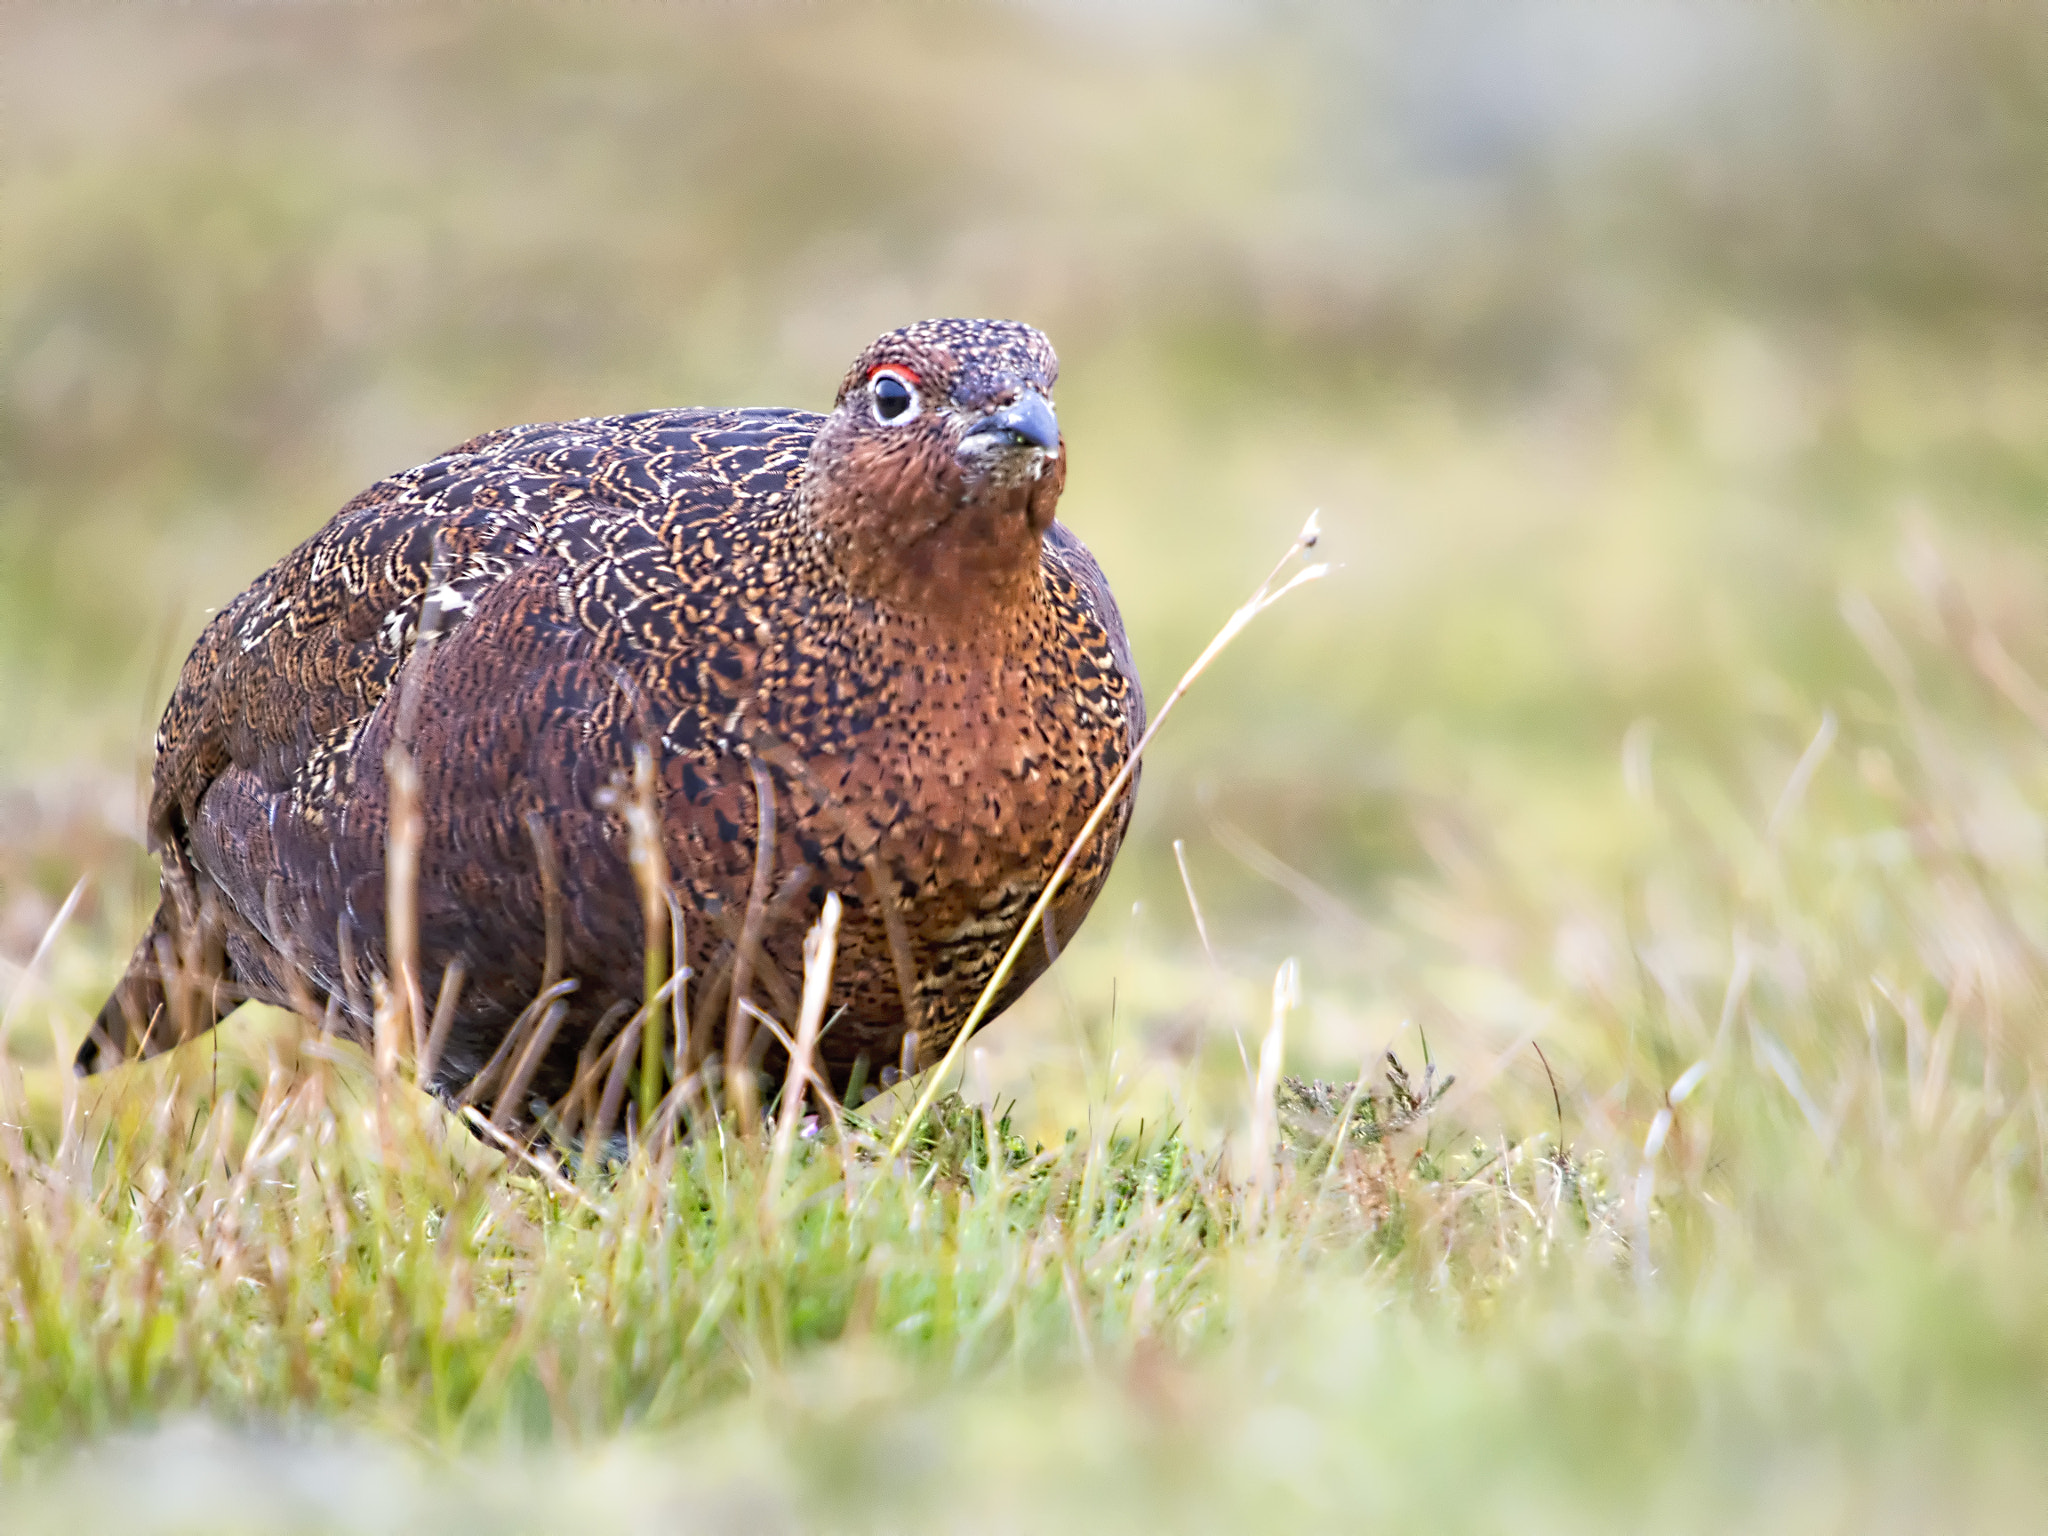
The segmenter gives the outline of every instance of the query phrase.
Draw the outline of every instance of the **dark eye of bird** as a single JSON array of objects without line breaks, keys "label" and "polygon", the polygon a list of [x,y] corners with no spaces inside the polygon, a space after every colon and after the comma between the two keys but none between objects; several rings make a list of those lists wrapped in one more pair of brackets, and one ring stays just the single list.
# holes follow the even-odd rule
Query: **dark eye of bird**
[{"label": "dark eye of bird", "polygon": [[915,414],[916,396],[907,383],[900,377],[892,373],[882,373],[875,378],[870,387],[876,418],[885,423],[901,423]]}]

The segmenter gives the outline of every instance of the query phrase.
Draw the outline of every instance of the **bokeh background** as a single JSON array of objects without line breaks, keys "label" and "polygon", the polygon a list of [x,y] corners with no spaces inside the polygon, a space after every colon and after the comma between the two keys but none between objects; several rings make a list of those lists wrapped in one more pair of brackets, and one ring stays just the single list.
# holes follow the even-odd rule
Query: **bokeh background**
[{"label": "bokeh background", "polygon": [[[1372,1037],[1372,968],[1393,962],[1380,918],[1408,882],[1456,867],[1462,847],[1600,883],[1628,851],[1623,742],[1685,749],[1771,794],[1827,706],[1852,711],[1873,674],[1837,608],[1844,588],[1898,586],[1902,539],[1969,565],[2023,643],[2048,578],[2038,540],[2048,488],[2048,43],[2036,10],[1661,5],[1107,6],[1043,4],[848,7],[7,7],[1,51],[0,378],[0,957],[20,963],[81,871],[95,875],[74,922],[100,937],[69,973],[83,1003],[138,925],[148,877],[132,847],[151,724],[202,617],[370,481],[494,425],[685,403],[826,405],[845,363],[873,333],[928,313],[1021,316],[1055,338],[1074,468],[1063,512],[1110,572],[1156,698],[1317,507],[1340,572],[1269,619],[1214,671],[1149,766],[1136,847],[1096,922],[1096,948],[1193,939],[1170,843],[1181,838],[1216,941],[1258,972],[1285,951],[1319,951],[1309,984],[1352,985],[1324,1011],[1323,1054],[1353,1060]],[[1168,974],[1126,1007],[1171,1025],[1187,1003]]]},{"label": "bokeh background", "polygon": [[[1389,903],[1478,853],[1605,891],[1633,836],[1622,749],[1690,753],[1768,802],[1827,707],[1851,716],[1876,677],[1838,609],[1843,590],[1904,591],[1907,545],[1968,570],[1981,604],[2024,651],[2048,576],[2038,541],[2048,482],[2048,41],[2038,9],[1663,4],[1096,5],[6,7],[0,28],[0,958],[20,964],[81,872],[95,876],[73,921],[93,939],[65,974],[83,1006],[140,922],[148,875],[132,847],[151,724],[202,618],[369,481],[497,424],[683,403],[826,404],[846,361],[879,330],[937,312],[1021,316],[1055,338],[1075,467],[1063,512],[1110,572],[1156,698],[1316,507],[1340,572],[1263,623],[1212,673],[1148,768],[1137,842],[1090,935],[1096,948],[1193,942],[1171,842],[1181,838],[1216,941],[1257,974],[1287,951],[1319,952],[1324,1056],[1352,1060],[1374,1034],[1372,977],[1414,946],[1386,938]],[[1125,1009],[1168,1025],[1210,981],[1160,976]]]},{"label": "bokeh background", "polygon": [[[1230,1124],[1281,959],[1301,958],[1291,1064],[1336,1079],[1387,1042],[1460,1075],[1446,1112],[1479,1137],[1555,1134],[1637,1196],[1645,1256],[1653,1192],[1694,1292],[1667,1313],[1648,1290],[1637,1341],[1552,1360],[1558,1310],[1524,1298],[1513,1392],[1488,1351],[1352,1320],[1293,1349],[1314,1424],[1265,1419],[1266,1361],[1248,1344],[1187,1414],[1313,1493],[1382,1445],[1361,1486],[1416,1524],[1480,1486],[1449,1446],[1496,1441],[1525,1489],[1587,1446],[1645,1484],[1694,1446],[1698,1528],[1826,1403],[1850,1452],[1777,1464],[1779,1529],[1930,1529],[1964,1490],[2038,1511],[2030,1473],[1981,1480],[1855,1449],[1869,1392],[1898,1414],[1965,1400],[1959,1467],[1992,1442],[2038,1471],[2042,1168],[2048,917],[2048,547],[2048,16],[2038,4],[1308,3],[1022,0],[997,5],[0,5],[0,1046],[40,1090],[116,971],[154,898],[137,834],[152,724],[202,619],[367,483],[496,425],[675,404],[826,405],[847,361],[878,331],[930,314],[1011,315],[1054,338],[1073,467],[1062,512],[1107,568],[1156,700],[1318,508],[1334,573],[1259,622],[1200,684],[1148,763],[1134,839],[1076,951],[985,1039],[968,1076],[1049,1140],[1106,1104]],[[992,1424],[1062,1424],[1045,1463],[1101,1459],[1104,1520],[1141,1495],[1084,1386]],[[1645,1151],[1672,1084],[1712,1060],[1727,1096]],[[192,1493],[177,1440],[137,1460],[167,1510]],[[862,1416],[872,1383],[791,1389]],[[1882,1109],[1899,1075],[1914,1086],[1904,1134]],[[95,1462],[73,1477],[69,1509],[105,1490]],[[1353,1390],[1379,1370],[1407,1384],[1399,1399]],[[1595,1336],[1614,1309],[1595,1296],[1573,1324]],[[1640,1436],[1641,1386],[1671,1411]],[[1175,842],[1209,930],[1199,941]]]}]

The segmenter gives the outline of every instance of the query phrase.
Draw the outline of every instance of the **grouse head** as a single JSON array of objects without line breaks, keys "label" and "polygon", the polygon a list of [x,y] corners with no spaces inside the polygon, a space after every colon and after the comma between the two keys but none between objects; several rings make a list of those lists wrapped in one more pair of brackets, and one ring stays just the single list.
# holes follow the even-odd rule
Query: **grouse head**
[{"label": "grouse head", "polygon": [[803,491],[806,516],[858,593],[908,616],[975,618],[1030,600],[1039,579],[1040,543],[1065,480],[1065,453],[1051,399],[1058,363],[1049,341],[1034,328],[1012,321],[937,318],[887,333],[871,344],[852,365],[812,448]]}]

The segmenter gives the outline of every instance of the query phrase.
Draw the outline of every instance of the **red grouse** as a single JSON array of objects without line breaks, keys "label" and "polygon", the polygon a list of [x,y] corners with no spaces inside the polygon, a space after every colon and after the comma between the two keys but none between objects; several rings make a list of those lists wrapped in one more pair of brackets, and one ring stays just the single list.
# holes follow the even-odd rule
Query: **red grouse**
[{"label": "red grouse", "polygon": [[[391,972],[385,877],[397,742],[416,764],[420,818],[415,910],[420,996],[442,1015],[429,1086],[448,1098],[488,1092],[528,1055],[514,1113],[526,1119],[581,1083],[644,1000],[647,927],[629,820],[651,796],[686,965],[684,1060],[703,1063],[731,1047],[727,1021],[759,1011],[792,1023],[804,933],[832,891],[846,912],[820,1057],[836,1088],[912,1056],[928,1065],[958,1032],[1024,917],[1141,735],[1144,706],[1117,609],[1096,561],[1054,517],[1067,462],[1051,399],[1058,363],[1044,335],[1015,322],[942,319],[884,334],[852,364],[829,416],[782,409],[656,411],[495,431],[369,489],[212,619],[186,663],[159,730],[147,834],[163,865],[156,917],[78,1058],[84,1073],[178,1043],[245,997],[322,1008],[337,1028],[367,1040],[381,980]],[[997,1002],[1012,1002],[1084,919],[1130,818],[1129,791],[1088,847]],[[774,1069],[781,1054],[756,1030],[749,1064]],[[654,767],[635,801],[635,756]]]}]

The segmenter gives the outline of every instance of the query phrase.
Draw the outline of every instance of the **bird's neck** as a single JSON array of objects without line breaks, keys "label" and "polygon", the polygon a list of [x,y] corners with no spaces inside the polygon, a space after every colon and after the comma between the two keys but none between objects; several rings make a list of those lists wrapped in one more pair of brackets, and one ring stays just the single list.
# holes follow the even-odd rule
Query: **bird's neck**
[{"label": "bird's neck", "polygon": [[996,634],[1027,619],[1037,606],[1042,592],[1042,524],[1034,516],[1026,489],[949,504],[939,499],[828,495],[808,499],[804,511],[810,530],[847,587],[857,596],[917,625],[956,635]]}]

